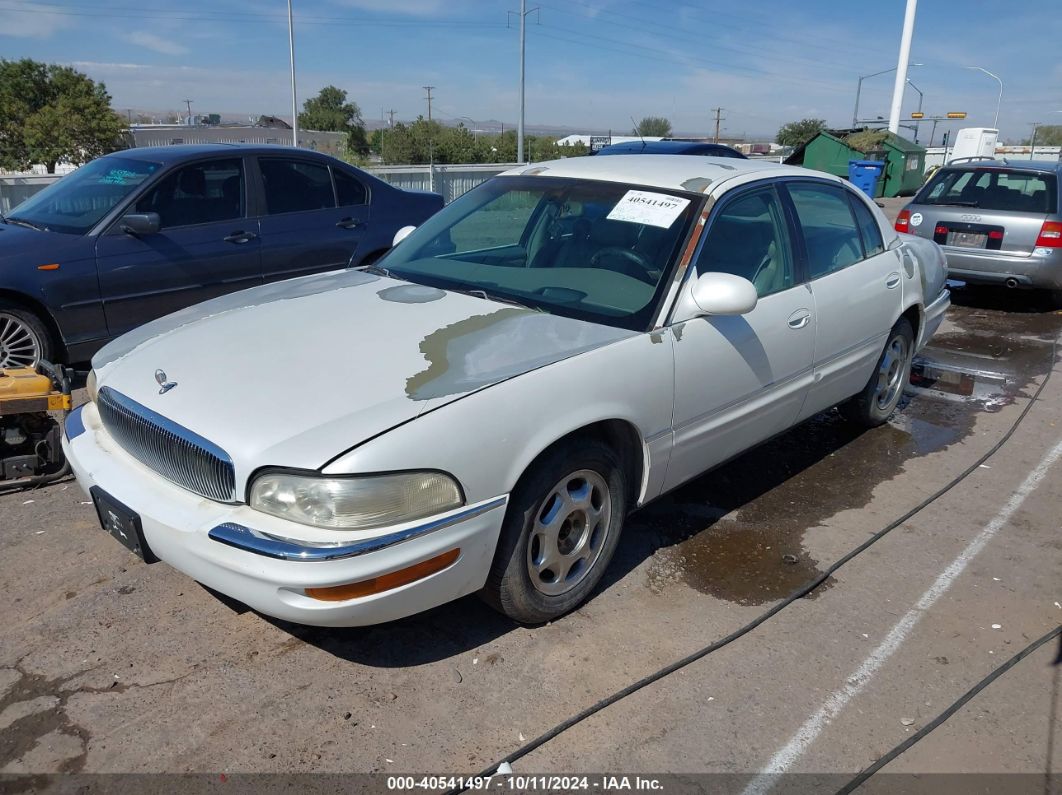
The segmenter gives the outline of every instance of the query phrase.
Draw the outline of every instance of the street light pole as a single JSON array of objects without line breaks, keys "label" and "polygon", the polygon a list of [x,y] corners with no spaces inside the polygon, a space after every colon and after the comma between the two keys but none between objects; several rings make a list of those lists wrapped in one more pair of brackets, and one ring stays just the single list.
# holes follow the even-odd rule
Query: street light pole
[{"label": "street light pole", "polygon": [[917,5],[917,0],[907,0],[896,75],[893,92],[888,128],[889,132],[896,134],[899,130],[899,121],[904,91],[907,79],[907,73]]},{"label": "street light pole", "polygon": [[[919,95],[918,112],[921,115],[924,96],[923,92],[909,79],[905,82],[913,88]],[[918,136],[920,120],[915,120],[915,143],[918,143]]]},{"label": "street light pole", "polygon": [[295,66],[293,29],[293,21],[292,0],[288,0],[288,23],[291,87],[292,109],[292,145],[298,147],[298,129]]},{"label": "street light pole", "polygon": [[981,72],[996,80],[999,84],[999,92],[997,100],[997,106],[993,124],[993,127],[998,130],[998,118],[1003,90],[1003,81],[995,74],[979,66],[968,66],[967,69],[976,70]]},{"label": "street light pole", "polygon": [[[857,90],[853,118],[853,127],[857,126],[859,117],[858,110],[860,102],[861,86],[862,80],[896,71],[896,67],[890,68],[866,75],[860,76],[857,83]],[[914,63],[909,66],[922,66],[925,64],[919,63]]]}]

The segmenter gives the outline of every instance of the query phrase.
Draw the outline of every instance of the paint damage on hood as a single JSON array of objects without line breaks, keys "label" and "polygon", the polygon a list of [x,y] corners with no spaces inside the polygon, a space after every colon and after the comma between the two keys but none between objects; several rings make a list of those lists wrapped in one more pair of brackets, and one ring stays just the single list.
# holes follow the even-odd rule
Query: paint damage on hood
[{"label": "paint damage on hood", "polygon": [[[259,287],[205,303],[151,323],[105,347],[94,360],[99,386],[108,386],[225,449],[236,465],[238,478],[263,465],[318,468],[334,456],[393,427],[475,391],[637,333],[354,271],[345,271]],[[178,385],[160,395],[155,370],[162,370]]]}]

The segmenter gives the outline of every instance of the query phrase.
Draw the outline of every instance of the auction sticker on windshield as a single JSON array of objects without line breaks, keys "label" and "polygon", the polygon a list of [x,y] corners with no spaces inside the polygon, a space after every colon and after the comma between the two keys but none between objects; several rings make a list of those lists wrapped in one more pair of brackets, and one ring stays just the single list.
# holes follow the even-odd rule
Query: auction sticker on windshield
[{"label": "auction sticker on windshield", "polygon": [[628,190],[607,216],[608,219],[649,225],[667,229],[690,203],[689,199],[653,192],[634,190]]}]

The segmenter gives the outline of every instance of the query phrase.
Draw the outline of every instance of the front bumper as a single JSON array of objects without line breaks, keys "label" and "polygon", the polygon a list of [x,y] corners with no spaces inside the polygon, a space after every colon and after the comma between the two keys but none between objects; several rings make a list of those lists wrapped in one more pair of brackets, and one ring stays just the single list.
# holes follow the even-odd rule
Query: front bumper
[{"label": "front bumper", "polygon": [[[146,541],[157,557],[198,581],[265,614],[296,623],[323,626],[353,626],[383,623],[422,611],[481,589],[486,580],[500,531],[507,499],[504,494],[431,519],[366,533],[334,531],[326,533],[257,512],[247,506],[212,502],[170,483],[125,453],[103,428],[94,405],[89,404],[72,412],[63,441],[64,452],[82,489],[98,486],[140,515]],[[454,549],[461,549],[458,559],[446,569],[396,589],[345,601],[320,601],[306,595],[305,588],[324,588],[368,580],[427,560]]]},{"label": "front bumper", "polygon": [[1006,285],[1012,278],[1018,286],[1031,288],[1062,289],[1062,248],[1046,249],[1036,249],[1029,255],[1021,256],[999,251],[988,251],[942,246],[947,259],[949,278],[958,279],[972,283]]}]

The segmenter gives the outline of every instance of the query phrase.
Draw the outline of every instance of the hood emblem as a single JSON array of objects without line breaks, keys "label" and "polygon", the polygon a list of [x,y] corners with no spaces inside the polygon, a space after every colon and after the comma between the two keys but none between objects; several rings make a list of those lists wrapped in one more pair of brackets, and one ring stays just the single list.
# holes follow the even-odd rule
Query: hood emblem
[{"label": "hood emblem", "polygon": [[158,368],[155,372],[155,379],[160,387],[159,394],[161,395],[166,393],[178,385],[177,382],[168,381],[167,375],[164,370]]}]

